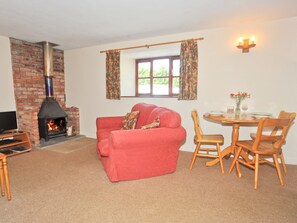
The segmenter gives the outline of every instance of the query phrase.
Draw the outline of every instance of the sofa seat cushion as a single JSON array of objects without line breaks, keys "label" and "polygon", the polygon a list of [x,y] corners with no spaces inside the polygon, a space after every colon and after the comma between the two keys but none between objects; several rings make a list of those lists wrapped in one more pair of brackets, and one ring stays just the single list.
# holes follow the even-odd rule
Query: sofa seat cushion
[{"label": "sofa seat cushion", "polygon": [[101,155],[102,156],[109,156],[109,142],[108,138],[106,139],[101,140],[98,144],[98,148]]}]

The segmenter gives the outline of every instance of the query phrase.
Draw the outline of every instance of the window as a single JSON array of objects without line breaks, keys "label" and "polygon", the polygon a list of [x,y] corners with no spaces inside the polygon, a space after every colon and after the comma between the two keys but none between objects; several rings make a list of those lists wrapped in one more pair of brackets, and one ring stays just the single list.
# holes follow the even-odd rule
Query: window
[{"label": "window", "polygon": [[136,59],[136,96],[140,96],[155,97],[159,96],[176,97],[179,92],[179,80],[180,76],[179,72],[180,68],[180,60],[179,56],[169,56],[165,57],[152,58],[140,59]]}]

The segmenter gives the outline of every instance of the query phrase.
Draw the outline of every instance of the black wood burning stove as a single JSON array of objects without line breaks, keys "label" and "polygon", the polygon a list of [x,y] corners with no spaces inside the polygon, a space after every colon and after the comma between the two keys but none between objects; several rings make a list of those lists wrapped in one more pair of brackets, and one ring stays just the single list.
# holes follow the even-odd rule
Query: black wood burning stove
[{"label": "black wood burning stove", "polygon": [[44,62],[45,80],[46,94],[46,98],[43,102],[38,115],[38,124],[39,128],[40,140],[42,137],[46,141],[52,138],[62,136],[66,136],[67,116],[66,112],[61,108],[58,102],[54,99],[53,95],[53,82],[52,78],[53,64],[53,48],[54,44],[46,42],[43,42],[44,52]]},{"label": "black wood burning stove", "polygon": [[38,122],[40,138],[46,139],[44,140],[47,141],[51,138],[62,136],[66,136],[66,132],[67,120],[66,121],[67,116],[66,112],[62,109],[56,100],[50,98],[46,98],[43,102],[40,110],[38,114]]}]

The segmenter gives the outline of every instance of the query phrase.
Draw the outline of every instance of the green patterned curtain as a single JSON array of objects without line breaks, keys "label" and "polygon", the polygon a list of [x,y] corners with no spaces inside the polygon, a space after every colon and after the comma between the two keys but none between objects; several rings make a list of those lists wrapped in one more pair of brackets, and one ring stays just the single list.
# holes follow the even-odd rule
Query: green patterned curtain
[{"label": "green patterned curtain", "polygon": [[120,51],[116,50],[112,50],[107,52],[106,53],[106,98],[109,99],[113,99],[120,100],[120,94],[121,96],[120,89]]},{"label": "green patterned curtain", "polygon": [[197,98],[197,93],[198,71],[198,50],[197,41],[195,40],[185,40],[187,41],[182,41],[181,45],[180,60],[180,90],[178,98],[178,100],[196,100]]}]

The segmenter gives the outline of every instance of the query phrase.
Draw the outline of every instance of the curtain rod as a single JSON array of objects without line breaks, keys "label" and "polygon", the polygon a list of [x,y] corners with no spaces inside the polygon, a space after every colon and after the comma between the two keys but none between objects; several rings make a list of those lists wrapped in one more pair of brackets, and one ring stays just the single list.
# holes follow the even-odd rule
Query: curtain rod
[{"label": "curtain rod", "polygon": [[[142,45],[130,47],[123,48],[113,49],[112,50],[118,50],[119,51],[132,49],[141,48],[148,48],[152,46],[155,46],[164,45],[178,43],[183,41],[185,40],[180,40],[178,41],[167,42],[152,44]],[[191,40],[204,40],[204,38],[202,37],[198,38],[194,38]],[[107,53],[105,52],[112,51],[110,50],[102,50],[104,51],[100,51],[100,53]]]}]

